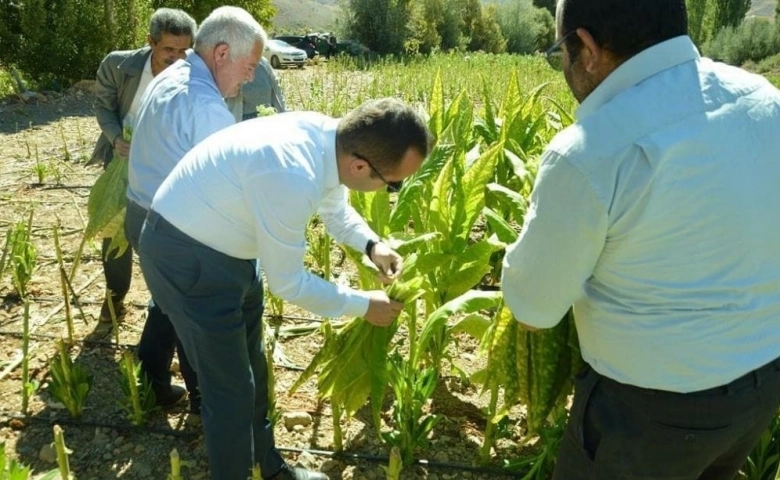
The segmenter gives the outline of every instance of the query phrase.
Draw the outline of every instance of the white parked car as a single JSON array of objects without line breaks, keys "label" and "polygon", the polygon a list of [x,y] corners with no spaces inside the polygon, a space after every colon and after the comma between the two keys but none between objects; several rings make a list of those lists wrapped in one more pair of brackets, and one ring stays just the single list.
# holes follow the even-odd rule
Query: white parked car
[{"label": "white parked car", "polygon": [[304,50],[294,47],[283,41],[275,39],[269,39],[265,48],[263,55],[271,64],[273,68],[277,69],[282,66],[295,65],[302,69],[307,60],[307,55]]}]

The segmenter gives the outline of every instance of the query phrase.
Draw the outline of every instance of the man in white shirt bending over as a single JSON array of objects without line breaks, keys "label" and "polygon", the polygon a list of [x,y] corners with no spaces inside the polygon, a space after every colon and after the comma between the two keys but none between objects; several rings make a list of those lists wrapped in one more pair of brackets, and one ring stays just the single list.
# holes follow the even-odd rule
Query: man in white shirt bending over
[{"label": "man in white shirt bending over", "polygon": [[273,479],[316,480],[328,478],[322,474],[287,467],[274,447],[272,427],[266,417],[268,409],[267,365],[263,351],[262,330],[263,291],[259,267],[264,271],[271,291],[285,300],[325,317],[358,316],[377,326],[388,326],[402,310],[402,304],[389,299],[383,291],[361,291],[331,283],[305,270],[306,227],[316,212],[335,240],[365,252],[388,281],[402,271],[402,258],[382,241],[347,202],[347,190],[374,191],[384,187],[396,191],[404,179],[417,171],[434,143],[423,119],[409,106],[396,99],[379,99],[365,103],[338,120],[313,112],[293,112],[244,121],[214,134],[187,153],[156,193],[140,239],[140,262],[149,288],[171,320],[198,375],[201,385],[202,415],[212,480],[244,480],[255,461]]}]

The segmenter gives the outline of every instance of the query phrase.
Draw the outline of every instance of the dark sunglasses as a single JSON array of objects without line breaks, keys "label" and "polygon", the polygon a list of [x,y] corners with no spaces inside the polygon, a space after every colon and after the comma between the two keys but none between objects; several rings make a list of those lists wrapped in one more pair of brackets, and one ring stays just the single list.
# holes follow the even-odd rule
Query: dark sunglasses
[{"label": "dark sunglasses", "polygon": [[353,151],[352,155],[361,160],[365,161],[371,169],[378,177],[381,181],[385,183],[387,187],[387,191],[390,193],[394,193],[399,191],[402,187],[403,181],[388,181],[372,163],[365,157]]},{"label": "dark sunglasses", "polygon": [[576,30],[572,30],[557,41],[544,53],[545,58],[550,66],[552,68],[557,71],[562,71],[564,64],[564,53],[562,47],[563,42],[572,34],[577,32]]}]

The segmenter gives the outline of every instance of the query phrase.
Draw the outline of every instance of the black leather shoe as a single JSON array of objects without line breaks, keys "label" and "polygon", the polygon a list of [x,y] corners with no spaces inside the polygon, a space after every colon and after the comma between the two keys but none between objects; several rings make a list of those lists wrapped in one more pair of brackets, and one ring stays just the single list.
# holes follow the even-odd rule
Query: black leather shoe
[{"label": "black leather shoe", "polygon": [[287,465],[285,465],[280,472],[279,472],[268,480],[329,480],[329,477],[323,473],[309,470],[299,467],[292,468]]},{"label": "black leather shoe", "polygon": [[[111,323],[112,321],[110,309],[109,304],[109,300],[105,299],[103,303],[101,308],[99,320],[103,322]],[[117,321],[122,320],[126,313],[126,308],[121,300],[113,300],[113,307],[115,316]]]},{"label": "black leather shoe", "polygon": [[167,385],[169,386],[162,387],[152,386],[155,393],[156,403],[159,407],[165,408],[172,407],[184,399],[186,395],[186,389],[177,385]]}]

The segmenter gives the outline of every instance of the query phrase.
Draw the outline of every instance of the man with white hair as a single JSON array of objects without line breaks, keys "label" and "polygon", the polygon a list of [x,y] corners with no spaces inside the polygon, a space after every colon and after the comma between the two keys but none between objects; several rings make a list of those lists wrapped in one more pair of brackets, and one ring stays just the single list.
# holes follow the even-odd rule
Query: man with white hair
[{"label": "man with white hair", "polygon": [[[195,37],[194,50],[189,50],[185,58],[175,63],[155,78],[148,87],[139,110],[130,150],[128,170],[128,203],[125,224],[125,234],[131,246],[137,250],[142,225],[155,193],[162,182],[183,156],[199,142],[211,134],[236,122],[224,100],[238,94],[243,83],[252,80],[267,38],[265,31],[251,15],[241,8],[226,6],[215,9],[202,23]],[[145,365],[170,364],[177,341],[177,337],[171,322],[152,300],[137,352],[157,396],[167,397],[166,404],[184,397],[183,389],[170,385],[170,372],[150,372]],[[196,380],[193,385],[188,385],[191,411],[196,414],[200,408],[200,399]]]}]

